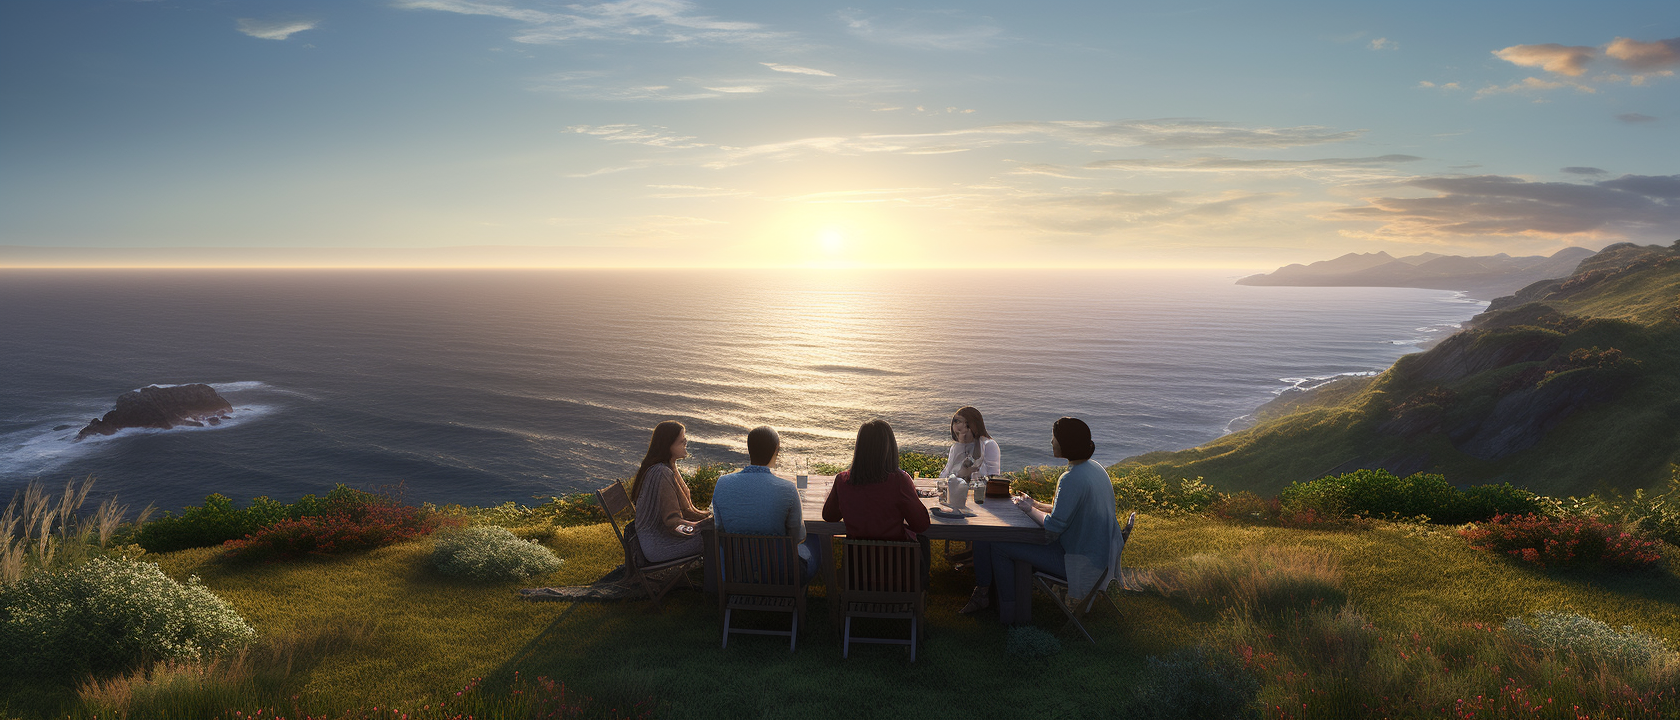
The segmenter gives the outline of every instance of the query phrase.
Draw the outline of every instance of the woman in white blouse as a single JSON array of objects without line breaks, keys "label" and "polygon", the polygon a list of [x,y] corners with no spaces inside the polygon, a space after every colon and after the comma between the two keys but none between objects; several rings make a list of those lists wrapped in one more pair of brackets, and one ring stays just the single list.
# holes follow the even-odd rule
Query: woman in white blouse
[{"label": "woman in white blouse", "polygon": [[951,419],[951,437],[953,441],[942,477],[956,476],[967,479],[977,472],[987,476],[1001,473],[1001,455],[997,443],[989,436],[980,412],[972,406],[965,406],[958,409]]}]

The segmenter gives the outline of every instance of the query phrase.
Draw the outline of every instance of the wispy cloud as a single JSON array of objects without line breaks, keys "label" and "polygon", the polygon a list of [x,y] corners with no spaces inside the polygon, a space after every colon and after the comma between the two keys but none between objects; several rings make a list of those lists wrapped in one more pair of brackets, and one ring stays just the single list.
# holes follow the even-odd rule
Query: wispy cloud
[{"label": "wispy cloud", "polygon": [[[570,127],[570,131],[594,136],[610,142],[639,144],[672,149],[703,149],[705,157],[697,158],[697,164],[715,169],[759,161],[779,161],[812,154],[859,155],[882,153],[926,155],[962,152],[1007,145],[1050,143],[1074,146],[1180,149],[1216,148],[1279,149],[1356,140],[1364,131],[1345,131],[1319,126],[1298,126],[1281,128],[1245,127],[1227,123],[1189,119],[1160,119],[1135,121],[1023,121],[928,133],[812,137],[737,147],[699,141],[694,137],[674,134],[667,130],[630,124]],[[1320,167],[1340,162],[1346,165],[1374,165],[1404,161],[1412,156],[1391,155],[1378,158],[1331,158],[1320,161]],[[1316,161],[1228,161],[1233,169],[1245,162],[1260,163],[1249,167],[1259,168],[1268,163],[1312,162]]]},{"label": "wispy cloud", "polygon": [[644,39],[665,42],[687,42],[700,41],[734,43],[772,39],[786,34],[768,30],[758,23],[719,20],[695,13],[696,5],[686,0],[620,0],[616,2],[566,4],[564,11],[546,11],[504,3],[469,0],[394,0],[393,5],[401,9],[428,10],[494,17],[517,21],[525,26],[511,38],[522,43],[553,44],[576,40]]},{"label": "wispy cloud", "polygon": [[597,137],[610,142],[644,145],[670,149],[685,149],[711,147],[707,144],[694,142],[695,137],[672,134],[663,128],[648,128],[632,124],[615,124],[598,126],[580,125],[568,127],[566,131]]},{"label": "wispy cloud", "polygon": [[1502,86],[1498,85],[1490,85],[1479,90],[1475,93],[1474,98],[1478,99],[1495,95],[1525,93],[1534,94],[1550,90],[1566,87],[1572,87],[1578,91],[1588,93],[1596,93],[1595,89],[1587,85],[1575,82],[1555,81],[1532,77],[1528,77],[1521,81]]},{"label": "wispy cloud", "polygon": [[241,18],[237,20],[238,32],[257,38],[275,40],[284,40],[296,33],[316,28],[320,21],[311,19],[269,19]]},{"label": "wispy cloud", "polygon": [[1385,37],[1380,37],[1369,41],[1368,48],[1375,51],[1392,50],[1398,50],[1400,44]]},{"label": "wispy cloud", "polygon": [[1437,193],[1434,197],[1414,198],[1379,197],[1366,199],[1366,206],[1338,209],[1333,215],[1344,219],[1382,222],[1374,234],[1393,237],[1496,236],[1523,235],[1561,237],[1621,238],[1658,234],[1680,224],[1680,176],[1628,176],[1592,183],[1534,182],[1512,177],[1492,176],[1418,178],[1405,184]]},{"label": "wispy cloud", "polygon": [[901,12],[892,17],[870,17],[857,10],[847,10],[839,13],[839,18],[851,34],[866,41],[921,49],[942,50],[981,50],[993,47],[1001,37],[1002,29],[987,21],[970,21],[953,12]]},{"label": "wispy cloud", "polygon": [[1390,154],[1381,156],[1349,158],[1326,158],[1302,160],[1260,159],[1242,159],[1212,156],[1206,156],[1189,160],[1141,159],[1121,159],[1103,160],[1087,163],[1085,167],[1095,169],[1157,169],[1199,171],[1258,171],[1358,167],[1378,167],[1421,160],[1421,157],[1401,154]]},{"label": "wispy cloud", "polygon": [[825,71],[817,69],[799,66],[782,64],[771,62],[761,62],[760,64],[765,66],[772,70],[785,73],[799,74],[830,77],[835,77],[835,74]]},{"label": "wispy cloud", "polygon": [[1627,123],[1648,123],[1657,121],[1659,118],[1639,113],[1624,113],[1616,116],[1618,120]]},{"label": "wispy cloud", "polygon": [[1575,166],[1561,168],[1560,172],[1567,174],[1593,176],[1606,175],[1607,171],[1595,167]]},{"label": "wispy cloud", "polygon": [[1179,191],[1157,192],[1129,192],[1114,189],[1080,193],[1066,193],[1023,198],[1009,208],[1019,222],[1034,228],[1063,233],[1098,234],[1125,229],[1200,226],[1238,222],[1258,205],[1283,197],[1281,194],[1240,191],[1206,194]]}]

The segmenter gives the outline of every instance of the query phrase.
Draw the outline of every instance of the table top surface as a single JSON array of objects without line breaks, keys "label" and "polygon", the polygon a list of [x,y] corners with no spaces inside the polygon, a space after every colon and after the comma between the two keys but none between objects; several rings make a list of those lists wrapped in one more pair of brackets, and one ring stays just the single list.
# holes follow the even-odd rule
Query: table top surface
[{"label": "table top surface", "polygon": [[[932,515],[930,528],[925,534],[930,538],[969,540],[992,540],[1043,543],[1045,538],[1043,528],[1006,498],[989,498],[984,504],[978,504],[970,500],[965,509],[975,513],[974,517],[950,518]],[[802,512],[808,531],[826,534],[840,534],[844,532],[843,523],[829,523],[822,520],[822,508],[833,485],[834,476],[810,475],[807,481],[807,487],[799,491],[802,502]],[[935,479],[923,478],[916,481],[917,488],[934,488]],[[920,498],[924,505],[930,509],[939,505],[937,497]],[[775,475],[791,482],[796,480],[792,473],[777,471]]]}]

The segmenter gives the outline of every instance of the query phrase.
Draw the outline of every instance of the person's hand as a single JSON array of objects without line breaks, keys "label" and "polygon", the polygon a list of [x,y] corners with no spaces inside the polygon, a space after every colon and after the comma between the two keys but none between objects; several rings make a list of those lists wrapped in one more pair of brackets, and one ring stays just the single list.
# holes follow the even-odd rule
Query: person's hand
[{"label": "person's hand", "polygon": [[1034,501],[1028,496],[1023,494],[1015,496],[1012,500],[1013,504],[1024,511],[1034,507]]}]

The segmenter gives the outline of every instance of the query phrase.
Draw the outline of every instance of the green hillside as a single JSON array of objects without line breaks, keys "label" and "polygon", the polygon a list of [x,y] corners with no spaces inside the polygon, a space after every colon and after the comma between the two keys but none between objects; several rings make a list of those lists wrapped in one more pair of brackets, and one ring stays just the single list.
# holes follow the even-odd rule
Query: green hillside
[{"label": "green hillside", "polygon": [[1221,489],[1273,494],[1291,483],[1362,468],[1384,468],[1402,475],[1423,471],[1442,473],[1458,485],[1507,482],[1545,494],[1585,494],[1597,489],[1655,488],[1668,480],[1670,464],[1680,460],[1680,249],[1621,243],[1585,261],[1569,278],[1539,282],[1494,303],[1465,329],[1427,351],[1403,357],[1379,377],[1347,379],[1310,392],[1288,395],[1260,409],[1257,425],[1185,451],[1148,453],[1121,461],[1125,466],[1144,466],[1168,476],[1201,477]]}]

